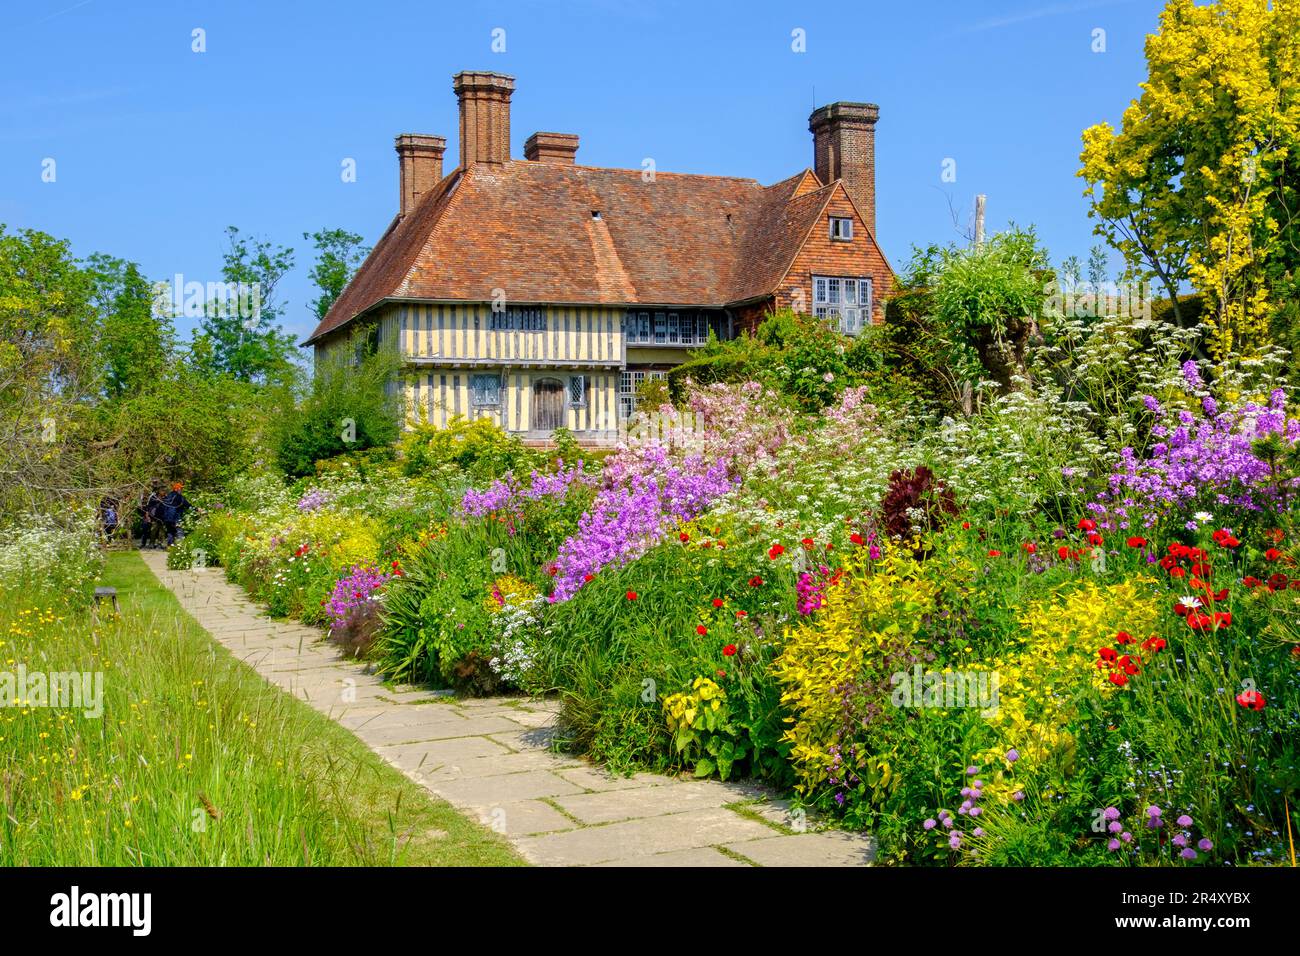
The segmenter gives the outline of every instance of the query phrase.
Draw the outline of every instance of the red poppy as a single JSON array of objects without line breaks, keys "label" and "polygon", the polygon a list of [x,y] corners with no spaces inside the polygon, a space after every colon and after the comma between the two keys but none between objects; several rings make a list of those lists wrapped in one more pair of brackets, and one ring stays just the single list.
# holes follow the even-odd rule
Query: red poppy
[{"label": "red poppy", "polygon": [[1035,542],[1027,542],[1022,545],[1023,550],[1027,553],[1032,555],[1036,553],[1037,548]]},{"label": "red poppy", "polygon": [[737,646],[734,644],[727,644],[722,650],[723,656],[734,656],[737,652]]},{"label": "red poppy", "polygon": [[1268,588],[1273,591],[1285,590],[1289,582],[1288,578],[1285,574],[1279,573],[1275,573],[1268,578]]},{"label": "red poppy", "polygon": [[991,557],[996,557],[1001,556],[1002,552],[998,550],[989,550],[987,554]]},{"label": "red poppy", "polygon": [[1117,659],[1118,655],[1115,649],[1110,647],[1103,647],[1098,650],[1098,654],[1101,659],[1109,663],[1114,663]]},{"label": "red poppy", "polygon": [[1125,686],[1128,682],[1128,676],[1122,672],[1116,671],[1110,674],[1108,678],[1110,682],[1120,687]]},{"label": "red poppy", "polygon": [[802,545],[806,550],[812,550],[815,545],[814,539],[810,538],[804,538],[800,540]]},{"label": "red poppy", "polygon": [[1121,645],[1132,643],[1134,642],[1134,638],[1126,631],[1119,631],[1116,636],[1116,642]]},{"label": "red poppy", "polygon": [[1143,650],[1152,653],[1157,652],[1167,646],[1166,640],[1157,636],[1153,635],[1142,643]]},{"label": "red poppy", "polygon": [[1128,655],[1122,655],[1117,662],[1117,666],[1130,676],[1136,675],[1139,671],[1139,662]]},{"label": "red poppy", "polygon": [[1188,624],[1193,630],[1202,631],[1209,629],[1214,624],[1214,620],[1210,615],[1203,613],[1189,613],[1186,619]]},{"label": "red poppy", "polygon": [[1127,546],[1131,548],[1141,548],[1147,546],[1147,541],[1145,538],[1138,536],[1130,536],[1126,542]]},{"label": "red poppy", "polygon": [[1180,602],[1175,602],[1173,609],[1176,614],[1180,616],[1185,616],[1189,613],[1190,609],[1189,607],[1184,605]]},{"label": "red poppy", "polygon": [[1215,612],[1213,616],[1213,620],[1215,628],[1227,628],[1231,626],[1232,618],[1230,612]]},{"label": "red poppy", "polygon": [[1244,708],[1256,711],[1260,711],[1264,709],[1266,705],[1266,699],[1261,693],[1255,690],[1247,690],[1236,696],[1237,703]]},{"label": "red poppy", "polygon": [[761,587],[764,583],[762,578],[756,575],[750,579],[748,583],[752,587]]},{"label": "red poppy", "polygon": [[736,613],[737,618],[743,618],[747,616],[747,611],[743,610],[737,610]]},{"label": "red poppy", "polygon": [[963,521],[960,527],[964,530],[969,530],[971,526],[968,521]]},{"label": "red poppy", "polygon": [[595,577],[591,574],[584,574],[584,582],[591,582]]},{"label": "red poppy", "polygon": [[1102,545],[1104,540],[1103,537],[1100,533],[1090,532],[1087,536],[1087,540],[1091,545],[1098,546]]},{"label": "red poppy", "polygon": [[856,532],[850,535],[850,542],[856,545],[860,546],[864,544],[864,537],[859,533]]},{"label": "red poppy", "polygon": [[638,596],[637,592],[630,590],[626,592],[626,599],[629,601],[633,601],[637,600]]},{"label": "red poppy", "polygon": [[1078,529],[1088,532],[1095,531],[1097,526],[1095,520],[1088,518],[1081,518],[1077,525]]},{"label": "red poppy", "polygon": [[1201,576],[1208,576],[1212,574],[1211,567],[1203,562],[1197,561],[1191,567],[1191,571],[1194,575]]},{"label": "red poppy", "polygon": [[1245,576],[1242,582],[1245,587],[1250,588],[1255,588],[1261,586],[1264,582],[1252,576]]},{"label": "red poppy", "polygon": [[696,629],[697,634],[703,636],[707,634],[708,630],[706,626],[702,625],[698,625]]},{"label": "red poppy", "polygon": [[1281,551],[1276,548],[1269,548],[1264,555],[1265,559],[1271,562],[1274,562],[1280,559],[1282,555]]},{"label": "red poppy", "polygon": [[679,540],[684,543],[689,541],[690,535],[686,532],[681,532],[679,535]]},{"label": "red poppy", "polygon": [[1300,660],[1300,644],[1298,644],[1292,648],[1291,653],[1292,656]]},{"label": "red poppy", "polygon": [[769,559],[774,560],[778,557],[783,554],[785,550],[784,546],[778,543],[773,545],[767,552]]},{"label": "red poppy", "polygon": [[717,608],[721,608],[724,604],[724,600],[719,598],[715,598],[712,602],[713,607]]},{"label": "red poppy", "polygon": [[1175,558],[1171,556],[1167,556],[1162,558],[1159,563],[1162,569],[1167,571],[1176,566],[1177,562]]},{"label": "red poppy", "polygon": [[1170,576],[1176,578],[1182,578],[1186,576],[1186,570],[1180,567],[1175,567],[1170,569]]},{"label": "red poppy", "polygon": [[1066,546],[1062,545],[1057,550],[1058,558],[1063,561],[1069,559],[1070,553],[1070,549]]}]

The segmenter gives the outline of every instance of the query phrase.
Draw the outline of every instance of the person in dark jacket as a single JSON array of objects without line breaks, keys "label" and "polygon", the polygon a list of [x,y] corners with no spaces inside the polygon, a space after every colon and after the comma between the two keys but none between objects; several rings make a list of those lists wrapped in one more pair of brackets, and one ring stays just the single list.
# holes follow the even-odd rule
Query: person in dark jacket
[{"label": "person in dark jacket", "polygon": [[178,481],[172,484],[171,489],[161,501],[161,519],[166,532],[166,547],[174,544],[177,536],[179,523],[191,505],[182,493],[183,484]]},{"label": "person in dark jacket", "polygon": [[142,550],[154,547],[158,540],[163,527],[162,520],[162,503],[161,486],[153,484],[143,496],[138,510],[141,524],[140,539],[140,546]]}]

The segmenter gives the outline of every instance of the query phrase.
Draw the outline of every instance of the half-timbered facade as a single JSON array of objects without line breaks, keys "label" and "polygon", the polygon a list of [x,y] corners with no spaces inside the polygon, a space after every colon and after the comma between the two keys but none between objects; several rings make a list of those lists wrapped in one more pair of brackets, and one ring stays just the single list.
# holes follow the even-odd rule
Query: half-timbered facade
[{"label": "half-timbered facade", "polygon": [[454,416],[491,418],[510,431],[541,440],[562,426],[587,442],[608,442],[634,410],[636,387],[648,377],[661,376],[713,336],[723,340],[755,326],[765,312],[784,307],[823,318],[851,336],[880,315],[892,275],[875,239],[874,129],[878,109],[868,104],[836,103],[813,112],[814,166],[767,188],[750,179],[578,166],[576,135],[538,132],[527,139],[522,161],[509,156],[509,108],[514,79],[491,73],[460,73],[452,84],[460,103],[460,164],[444,176],[445,138],[418,133],[398,136],[400,212],[309,340],[318,363],[339,355],[351,356],[362,343],[396,351],[401,359],[401,391],[408,420],[446,425]]}]

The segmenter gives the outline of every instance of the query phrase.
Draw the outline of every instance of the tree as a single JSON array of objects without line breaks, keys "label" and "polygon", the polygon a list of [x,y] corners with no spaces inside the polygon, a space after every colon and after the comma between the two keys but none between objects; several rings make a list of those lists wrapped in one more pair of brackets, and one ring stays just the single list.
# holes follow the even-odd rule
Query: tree
[{"label": "tree", "polygon": [[201,348],[211,369],[220,374],[227,374],[239,381],[261,383],[284,381],[295,374],[296,341],[284,332],[278,322],[284,306],[276,300],[275,287],[294,264],[293,250],[256,237],[246,239],[234,225],[226,229],[228,246],[223,255],[222,275],[226,285],[224,294],[208,302],[196,336],[206,341]]},{"label": "tree", "polygon": [[1161,15],[1159,32],[1147,37],[1148,80],[1124,114],[1119,132],[1105,122],[1084,130],[1081,170],[1097,231],[1135,267],[1162,284],[1171,302],[1174,321],[1185,328],[1192,322],[1179,300],[1180,287],[1188,282],[1202,295],[1213,349],[1219,356],[1262,346],[1293,293],[1300,261],[1300,154],[1300,0],[1223,0],[1200,7],[1192,0],[1170,0]]},{"label": "tree", "polygon": [[332,229],[303,234],[304,238],[312,241],[318,257],[309,275],[320,294],[312,302],[310,308],[318,320],[323,319],[371,250],[362,245],[362,236],[342,229]]},{"label": "tree", "polygon": [[71,513],[67,501],[85,488],[94,452],[78,437],[84,409],[95,390],[93,280],[70,255],[67,243],[33,229],[8,234],[0,223],[0,520],[11,521],[20,515],[37,512]]},{"label": "tree", "polygon": [[135,393],[159,377],[170,360],[175,347],[171,317],[155,309],[150,285],[141,274],[137,265],[111,256],[96,254],[86,259],[86,267],[94,284],[93,300],[99,315],[99,353],[102,357],[105,392],[112,398]]}]

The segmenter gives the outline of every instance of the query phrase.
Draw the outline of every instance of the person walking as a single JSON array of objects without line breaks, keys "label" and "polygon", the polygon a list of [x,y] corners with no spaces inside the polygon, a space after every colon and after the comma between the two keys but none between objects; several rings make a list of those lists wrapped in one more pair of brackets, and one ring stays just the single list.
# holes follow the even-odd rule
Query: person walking
[{"label": "person walking", "polygon": [[118,511],[118,502],[114,499],[106,496],[101,499],[99,507],[100,528],[103,538],[103,544],[106,548],[111,542],[113,536],[117,529],[119,520]]},{"label": "person walking", "polygon": [[172,483],[171,489],[161,501],[161,519],[166,532],[166,546],[169,547],[175,543],[180,522],[191,505],[182,493],[183,484],[177,481]]}]

